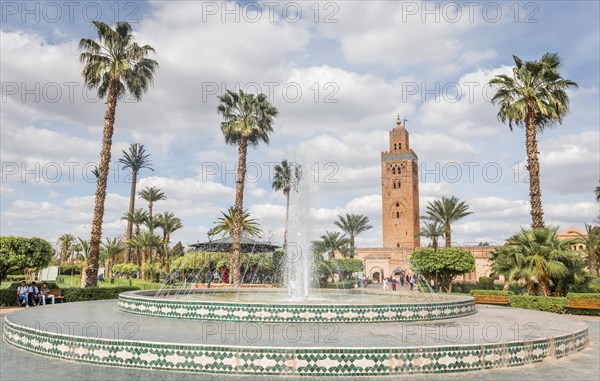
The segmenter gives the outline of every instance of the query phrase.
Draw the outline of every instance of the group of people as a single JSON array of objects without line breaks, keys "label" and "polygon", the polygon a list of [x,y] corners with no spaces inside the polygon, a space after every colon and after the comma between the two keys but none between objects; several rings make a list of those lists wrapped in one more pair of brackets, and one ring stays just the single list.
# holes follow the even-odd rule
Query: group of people
[{"label": "group of people", "polygon": [[389,290],[391,286],[391,291],[396,291],[398,282],[403,288],[405,283],[409,286],[411,291],[413,290],[416,282],[416,278],[415,274],[408,275],[408,273],[400,272],[397,278],[395,273],[392,277],[383,278],[383,290]]},{"label": "group of people", "polygon": [[49,288],[46,282],[42,283],[41,287],[38,287],[35,281],[31,282],[31,285],[28,286],[26,281],[22,280],[20,285],[17,289],[17,299],[20,306],[25,305],[26,308],[29,308],[30,304],[34,306],[41,305],[39,304],[46,305],[46,299],[51,299],[51,303],[54,304],[55,302],[55,296],[51,293]]}]

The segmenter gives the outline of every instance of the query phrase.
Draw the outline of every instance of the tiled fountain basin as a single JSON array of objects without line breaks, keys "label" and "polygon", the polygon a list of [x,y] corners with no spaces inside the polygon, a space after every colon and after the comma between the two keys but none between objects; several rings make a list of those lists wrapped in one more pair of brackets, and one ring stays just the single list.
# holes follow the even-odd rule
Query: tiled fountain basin
[{"label": "tiled fountain basin", "polygon": [[63,359],[104,365],[178,371],[237,374],[311,376],[396,375],[426,373],[444,373],[517,366],[571,355],[584,348],[588,341],[586,323],[568,316],[502,307],[482,306],[476,315],[440,321],[342,324],[320,323],[309,324],[287,323],[222,322],[166,319],[130,314],[118,310],[116,300],[65,304],[24,309],[6,316],[4,331],[5,342],[31,352]]},{"label": "tiled fountain basin", "polygon": [[232,290],[178,290],[169,295],[155,297],[156,291],[133,291],[120,294],[118,305],[120,310],[132,313],[151,316],[209,321],[275,322],[313,323],[318,322],[341,323],[392,322],[430,320],[444,319],[471,315],[476,312],[474,298],[466,296],[446,295],[437,296],[438,300],[434,300],[432,294],[412,292],[387,292],[371,290],[341,290],[321,291],[311,299],[294,301],[284,299],[285,290],[253,290],[249,292]]}]

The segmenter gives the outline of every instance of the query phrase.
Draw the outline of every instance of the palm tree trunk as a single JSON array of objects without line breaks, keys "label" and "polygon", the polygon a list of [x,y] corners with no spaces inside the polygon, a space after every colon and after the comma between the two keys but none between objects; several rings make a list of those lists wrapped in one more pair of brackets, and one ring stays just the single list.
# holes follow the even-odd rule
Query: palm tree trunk
[{"label": "palm tree trunk", "polygon": [[550,285],[550,281],[547,275],[545,274],[540,274],[539,279],[540,289],[542,296],[550,296],[551,294]]},{"label": "palm tree trunk", "polygon": [[438,244],[438,242],[437,237],[432,237],[432,245],[434,249],[434,252],[437,252]]},{"label": "palm tree trunk", "polygon": [[[135,199],[136,189],[137,173],[136,171],[132,171],[132,181],[130,194],[129,207],[129,214],[130,216],[134,213]],[[126,235],[126,239],[129,240],[131,239],[133,224],[131,220],[128,220]],[[124,263],[127,264],[131,259],[132,248],[128,247],[124,254]]]},{"label": "palm tree trunk", "polygon": [[146,270],[146,266],[143,266],[146,264],[147,260],[147,249],[142,249],[142,264],[140,267],[141,276],[143,280],[146,280],[146,275],[147,277]]},{"label": "palm tree trunk", "polygon": [[288,240],[288,236],[289,216],[289,191],[287,191],[286,193],[285,191],[286,201],[286,206],[285,225],[284,236],[283,245],[283,249],[284,253],[287,253]]},{"label": "palm tree trunk", "polygon": [[540,178],[540,170],[538,156],[536,133],[537,129],[536,118],[534,110],[534,100],[530,98],[527,102],[528,109],[526,119],[526,135],[527,167],[530,177],[529,185],[530,191],[530,196],[532,223],[532,228],[535,229],[544,227],[542,203],[541,201]]},{"label": "palm tree trunk", "polygon": [[97,188],[95,196],[95,203],[93,220],[92,224],[88,265],[82,273],[82,288],[95,287],[97,284],[98,266],[104,211],[104,207],[106,196],[107,180],[111,156],[112,139],[114,131],[115,114],[117,103],[117,92],[119,84],[119,80],[111,79],[109,85],[106,110],[105,112],[103,136],[99,167],[99,176],[97,180]]},{"label": "palm tree trunk", "polygon": [[535,295],[535,285],[533,281],[528,279],[527,284],[528,295],[532,296]]},{"label": "palm tree trunk", "polygon": [[242,228],[241,223],[243,211],[243,198],[246,168],[247,144],[247,139],[243,137],[240,140],[238,151],[238,164],[236,184],[236,190],[234,214],[232,241],[231,272],[230,272],[234,287],[241,287],[240,256],[241,258],[241,238]]},{"label": "palm tree trunk", "polygon": [[112,263],[111,262],[111,258],[109,257],[108,256],[105,263],[106,269],[106,277],[109,278],[112,276],[111,267]]},{"label": "palm tree trunk", "polygon": [[446,248],[450,248],[451,246],[451,229],[450,224],[446,223],[445,226],[445,246]]}]

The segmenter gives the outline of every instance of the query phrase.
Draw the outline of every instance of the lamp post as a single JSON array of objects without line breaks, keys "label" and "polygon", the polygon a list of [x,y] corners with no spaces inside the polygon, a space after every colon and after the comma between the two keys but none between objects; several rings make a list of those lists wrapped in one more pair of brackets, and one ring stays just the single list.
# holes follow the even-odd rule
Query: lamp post
[{"label": "lamp post", "polygon": [[208,255],[208,267],[209,273],[207,285],[207,288],[210,289],[210,287],[213,275],[211,263],[211,257],[212,243],[212,239],[214,235],[211,228],[211,230],[209,230],[207,234],[209,242]]}]

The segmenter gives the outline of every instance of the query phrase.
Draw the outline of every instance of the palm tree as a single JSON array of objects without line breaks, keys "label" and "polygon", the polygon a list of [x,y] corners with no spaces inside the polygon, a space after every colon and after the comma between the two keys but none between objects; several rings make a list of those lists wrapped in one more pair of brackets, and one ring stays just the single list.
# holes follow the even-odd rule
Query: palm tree
[{"label": "palm tree", "polygon": [[161,244],[161,238],[149,231],[143,231],[138,235],[127,242],[127,245],[140,250],[141,254],[141,274],[143,279],[147,279],[147,273],[146,268],[150,261],[149,255],[156,249],[160,248]]},{"label": "palm tree", "polygon": [[569,269],[572,263],[576,262],[579,257],[578,253],[571,251],[569,246],[573,243],[567,240],[558,240],[556,236],[557,228],[540,228],[528,230],[522,229],[520,233],[509,239],[507,243],[515,248],[523,258],[522,267],[523,273],[530,278],[535,278],[539,284],[541,293],[544,297],[551,295],[551,286],[553,280],[556,285],[563,279],[569,276]]},{"label": "palm tree", "polygon": [[113,264],[114,258],[121,253],[124,249],[121,239],[117,238],[106,238],[104,243],[102,243],[101,248],[102,253],[105,255],[106,259],[105,263],[107,278],[111,278],[112,274],[111,268]]},{"label": "palm tree", "polygon": [[313,242],[313,249],[317,252],[321,253],[328,252],[328,259],[334,259],[336,251],[342,252],[342,248],[349,243],[349,239],[345,237],[345,235],[339,232],[332,232],[326,231],[324,235],[321,236],[319,241]]},{"label": "palm tree", "polygon": [[584,234],[578,233],[579,236],[575,242],[586,245],[584,251],[587,256],[588,262],[588,267],[591,272],[596,275],[600,275],[598,268],[598,256],[600,253],[600,226],[594,226],[589,224],[585,224],[586,233]]},{"label": "palm tree", "polygon": [[242,279],[240,269],[241,243],[244,187],[246,172],[247,145],[256,146],[261,142],[269,143],[269,134],[273,132],[272,123],[279,111],[269,103],[265,94],[254,95],[245,93],[241,90],[237,93],[228,90],[224,95],[219,96],[220,104],[217,108],[217,112],[222,115],[221,130],[227,144],[238,146],[238,164],[236,182],[236,189],[232,243],[231,268],[234,287],[240,287]]},{"label": "palm tree", "polygon": [[99,98],[107,98],[100,160],[90,243],[90,252],[87,268],[82,273],[82,287],[89,287],[96,286],[104,209],[106,194],[108,172],[111,158],[111,150],[117,101],[129,92],[136,100],[140,100],[142,95],[152,83],[154,72],[158,66],[157,62],[146,57],[155,50],[149,45],[141,46],[134,42],[131,25],[124,22],[118,22],[113,30],[107,24],[97,21],[92,22],[98,32],[99,42],[89,39],[81,39],[79,46],[85,50],[80,56],[80,61],[85,64],[82,73],[87,88],[92,89],[97,88]]},{"label": "palm tree", "polygon": [[82,258],[83,260],[87,260],[89,256],[89,248],[90,246],[89,241],[86,240],[79,237],[77,237],[78,242],[82,249]]},{"label": "palm tree", "polygon": [[154,230],[153,206],[154,202],[166,199],[166,195],[158,188],[154,187],[146,187],[139,192],[140,198],[148,202],[148,217],[146,222],[150,231],[153,232]]},{"label": "palm tree", "polygon": [[296,191],[298,190],[298,184],[301,178],[301,166],[297,164],[288,162],[287,160],[283,160],[281,163],[276,165],[274,169],[274,175],[272,187],[275,191],[282,191],[286,199],[286,206],[285,225],[283,245],[284,254],[287,250],[288,237],[289,207],[289,196],[292,189]]},{"label": "palm tree", "polygon": [[[140,226],[146,222],[148,218],[148,213],[139,207],[138,209],[135,209],[133,213],[125,213],[121,219],[132,223],[135,228],[133,237],[129,239],[139,236],[140,232]],[[139,250],[136,249],[136,262],[138,266],[141,266],[141,259],[139,254]]]},{"label": "palm tree", "polygon": [[72,234],[68,233],[65,233],[58,238],[58,242],[60,246],[60,264],[64,264],[67,260],[71,253],[72,249],[72,245],[75,240],[75,238]]},{"label": "palm tree", "polygon": [[596,201],[599,202],[600,202],[600,186],[596,186],[594,193],[595,193]]},{"label": "palm tree", "polygon": [[423,228],[421,228],[420,235],[429,239],[431,239],[434,251],[437,251],[438,245],[438,237],[444,234],[445,230],[444,226],[441,222],[437,221],[430,222],[425,222]]},{"label": "palm tree", "polygon": [[165,212],[156,216],[156,225],[163,230],[162,255],[163,266],[169,263],[168,259],[169,251],[170,253],[169,246],[171,233],[184,227],[180,219],[170,212]]},{"label": "palm tree", "polygon": [[[138,143],[130,144],[129,151],[130,152],[122,151],[123,157],[118,160],[123,165],[122,169],[131,169],[132,176],[131,179],[131,185],[128,214],[134,213],[135,200],[137,181],[137,177],[140,170],[145,168],[154,171],[151,167],[150,154],[146,153],[143,145]],[[126,240],[131,239],[133,225],[131,221],[128,221],[126,233]],[[124,263],[129,263],[131,255],[131,248],[127,248],[124,257]]]},{"label": "palm tree", "polygon": [[338,221],[335,221],[335,225],[337,226],[344,232],[349,235],[349,252],[348,254],[350,258],[353,258],[355,253],[355,237],[359,234],[368,230],[373,227],[369,224],[369,219],[367,216],[355,214],[348,214],[348,213],[344,216],[338,215]]},{"label": "palm tree", "polygon": [[537,132],[543,132],[546,127],[552,127],[557,121],[560,125],[569,110],[569,98],[565,90],[572,86],[578,87],[576,83],[562,78],[558,70],[561,65],[561,61],[557,54],[545,53],[540,61],[529,61],[523,62],[518,56],[513,56],[515,63],[512,76],[504,75],[497,75],[489,84],[499,89],[492,99],[493,104],[499,104],[498,120],[508,124],[512,132],[513,124],[525,128],[527,159],[527,167],[530,177],[529,183],[532,223],[532,229],[540,228],[544,226],[540,186],[540,174],[537,143]]},{"label": "palm tree", "polygon": [[468,210],[469,208],[465,201],[460,201],[457,197],[453,196],[449,198],[443,196],[441,200],[434,200],[428,203],[426,210],[427,215],[422,218],[442,223],[444,227],[445,235],[445,247],[451,247],[451,224],[471,214]]},{"label": "palm tree", "polygon": [[[234,207],[230,206],[227,213],[221,212],[222,216],[217,219],[214,223],[215,226],[207,233],[211,236],[221,234],[224,236],[228,235],[233,236],[234,226]],[[250,236],[256,237],[260,237],[263,233],[259,226],[257,220],[250,218],[250,214],[247,210],[243,210],[242,219],[241,223],[242,227],[242,232]]]}]

